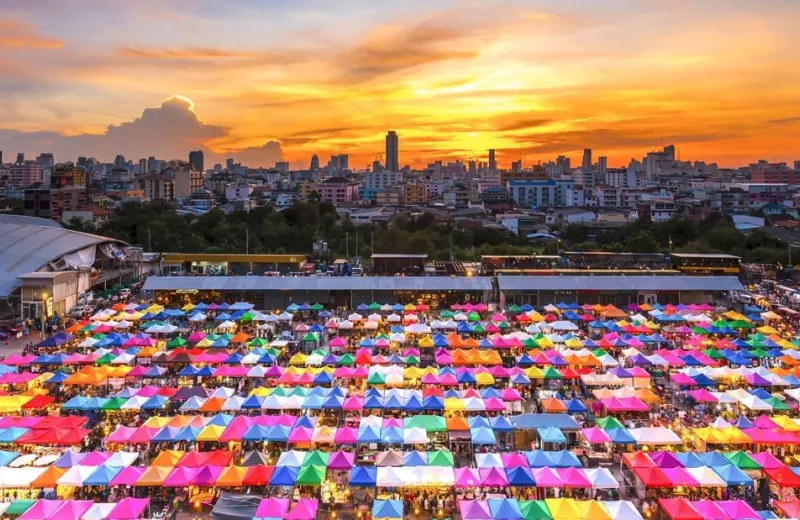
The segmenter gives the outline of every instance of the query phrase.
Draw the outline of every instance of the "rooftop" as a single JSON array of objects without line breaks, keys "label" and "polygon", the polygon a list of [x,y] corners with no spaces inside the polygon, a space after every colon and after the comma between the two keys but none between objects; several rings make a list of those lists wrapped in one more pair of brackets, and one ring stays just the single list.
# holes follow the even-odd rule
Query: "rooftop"
[{"label": "rooftop", "polygon": [[737,278],[732,276],[712,277],[677,276],[634,276],[606,275],[584,276],[498,276],[498,286],[501,291],[634,291],[743,291],[743,287]]}]

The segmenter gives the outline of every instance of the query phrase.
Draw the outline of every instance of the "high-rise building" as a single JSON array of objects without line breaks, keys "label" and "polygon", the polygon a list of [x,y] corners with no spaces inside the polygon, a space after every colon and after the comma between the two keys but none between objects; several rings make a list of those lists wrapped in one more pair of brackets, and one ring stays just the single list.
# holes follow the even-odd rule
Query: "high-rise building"
[{"label": "high-rise building", "polygon": [[229,172],[233,172],[235,164],[235,162],[233,158],[227,158],[226,161],[226,168]]},{"label": "high-rise building", "polygon": [[477,173],[477,164],[475,160],[469,160],[468,163],[468,170],[469,174],[473,175]]},{"label": "high-rise building", "polygon": [[197,171],[201,173],[205,171],[204,166],[204,154],[202,150],[198,150],[194,151],[189,151],[189,163],[192,170]]},{"label": "high-rise building", "polygon": [[24,152],[18,152],[17,155],[16,159],[16,163],[24,163],[25,161],[25,156]]},{"label": "high-rise building", "polygon": [[386,136],[385,142],[386,168],[389,171],[396,172],[400,170],[399,165],[399,139],[397,133],[394,131],[389,131]]},{"label": "high-rise building", "polygon": [[36,162],[40,165],[43,170],[48,169],[53,167],[55,163],[54,161],[54,157],[52,153],[43,153],[36,157]]},{"label": "high-rise building", "polygon": [[[794,160],[794,169],[799,170],[800,170],[800,160],[796,160],[795,162]],[[2,164],[2,152],[0,152],[0,164]]]},{"label": "high-rise building", "polygon": [[518,160],[520,161],[513,161],[512,164],[511,168],[512,172],[521,172],[522,168],[522,160]]},{"label": "high-rise building", "polygon": [[338,156],[338,160],[339,170],[349,170],[349,155],[347,154],[341,154]]},{"label": "high-rise building", "polygon": [[603,173],[607,172],[607,157],[605,156],[601,156],[599,157],[598,158],[598,172]]},{"label": "high-rise building", "polygon": [[10,166],[9,186],[13,188],[21,188],[42,182],[42,167],[35,161],[26,161],[20,162],[18,161]]},{"label": "high-rise building", "polygon": [[315,171],[319,170],[319,160],[318,156],[315,154],[311,156],[310,165],[310,169],[311,171]]},{"label": "high-rise building", "polygon": [[114,164],[114,168],[117,169],[124,169],[126,166],[126,160],[124,156],[122,155],[118,155],[115,157]]},{"label": "high-rise building", "polygon": [[489,149],[488,154],[488,169],[491,171],[495,171],[497,168],[497,164],[496,160],[495,151],[494,149]]},{"label": "high-rise building", "polygon": [[583,156],[582,168],[584,172],[588,172],[592,170],[592,150],[587,148],[588,149],[584,149]]},{"label": "high-rise building", "polygon": [[0,166],[4,165],[3,164],[3,159],[2,150],[0,150]]},{"label": "high-rise building", "polygon": [[561,155],[556,158],[556,169],[559,173],[564,174],[571,172],[571,162],[570,158]]},{"label": "high-rise building", "polygon": [[147,159],[143,158],[139,160],[139,165],[138,163],[139,169],[139,173],[146,173],[147,171]]},{"label": "high-rise building", "polygon": [[383,167],[379,160],[374,160],[372,164],[371,172],[381,172],[383,171]]}]

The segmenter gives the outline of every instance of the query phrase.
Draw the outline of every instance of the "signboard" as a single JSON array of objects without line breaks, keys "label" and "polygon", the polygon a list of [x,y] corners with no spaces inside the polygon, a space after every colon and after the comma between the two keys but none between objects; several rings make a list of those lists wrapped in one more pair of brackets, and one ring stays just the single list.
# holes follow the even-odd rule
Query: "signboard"
[{"label": "signboard", "polygon": [[53,316],[53,298],[52,296],[48,296],[45,300],[44,302],[45,306],[45,314],[46,318],[49,318]]}]

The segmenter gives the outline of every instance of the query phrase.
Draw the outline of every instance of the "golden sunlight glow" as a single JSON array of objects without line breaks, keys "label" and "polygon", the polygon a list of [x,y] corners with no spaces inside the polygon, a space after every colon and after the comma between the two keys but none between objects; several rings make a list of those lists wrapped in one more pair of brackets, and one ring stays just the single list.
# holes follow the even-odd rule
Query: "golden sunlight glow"
[{"label": "golden sunlight glow", "polygon": [[161,104],[166,103],[172,100],[178,100],[186,103],[190,111],[194,113],[195,104],[192,100],[185,96],[177,94],[174,94],[163,100]]}]

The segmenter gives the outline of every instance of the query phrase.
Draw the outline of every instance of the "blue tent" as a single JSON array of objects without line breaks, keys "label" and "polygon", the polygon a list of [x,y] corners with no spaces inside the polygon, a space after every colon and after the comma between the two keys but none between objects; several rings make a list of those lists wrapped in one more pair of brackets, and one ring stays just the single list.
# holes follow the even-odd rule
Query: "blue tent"
[{"label": "blue tent", "polygon": [[612,443],[617,444],[635,444],[636,442],[629,432],[624,428],[612,428],[614,429],[605,430],[609,436]]},{"label": "blue tent", "polygon": [[496,431],[513,431],[514,427],[508,418],[504,416],[499,416],[490,418],[490,422],[493,430]]},{"label": "blue tent", "polygon": [[48,384],[53,384],[60,383],[67,379],[70,375],[59,371],[57,371],[45,382]]},{"label": "blue tent", "polygon": [[750,477],[737,467],[732,464],[726,464],[724,465],[718,465],[712,466],[712,470],[725,480],[729,486],[752,485],[753,481]]},{"label": "blue tent", "polygon": [[689,468],[693,468],[706,466],[705,461],[700,458],[696,453],[692,452],[685,452],[681,453],[675,453],[674,456],[682,463],[684,467]]},{"label": "blue tent", "polygon": [[360,444],[377,443],[381,441],[381,436],[380,438],[381,430],[375,427],[359,427],[357,435],[357,442]]},{"label": "blue tent", "polygon": [[489,422],[488,418],[480,416],[469,416],[468,419],[468,424],[470,429],[485,428],[491,428],[490,422]]},{"label": "blue tent", "polygon": [[510,486],[532,487],[536,485],[530,469],[525,467],[515,467],[513,468],[506,468],[506,474]]},{"label": "blue tent", "polygon": [[152,410],[163,409],[169,400],[166,396],[154,395],[142,404],[141,409],[150,409]]},{"label": "blue tent", "polygon": [[733,426],[737,427],[741,429],[745,429],[754,428],[755,426],[746,416],[740,416],[733,422]]},{"label": "blue tent", "polygon": [[15,427],[10,427],[0,430],[0,443],[13,443],[23,435],[29,431],[29,428]]},{"label": "blue tent", "polygon": [[372,513],[372,518],[384,518],[399,519],[403,518],[403,502],[400,500],[375,500],[373,504]]},{"label": "blue tent", "polygon": [[428,462],[427,457],[428,459],[427,452],[422,452],[414,450],[415,451],[405,452],[404,455],[404,459],[403,466],[410,467],[427,466]]},{"label": "blue tent", "polygon": [[[288,426],[284,425],[272,425],[274,426],[267,427],[264,433],[264,440],[275,442],[287,442],[292,428]],[[250,430],[248,428],[248,433]],[[249,428],[253,428],[252,426]]]},{"label": "blue tent", "polygon": [[83,486],[108,486],[113,478],[121,471],[122,467],[118,467],[116,466],[112,467],[101,465],[83,481]]},{"label": "blue tent", "polygon": [[409,411],[419,411],[423,409],[423,402],[421,398],[417,395],[412,395],[408,400],[404,406],[404,410]]},{"label": "blue tent", "polygon": [[566,443],[566,438],[563,433],[559,428],[552,427],[538,428],[537,432],[542,442],[557,443]]},{"label": "blue tent", "polygon": [[570,450],[563,450],[555,451],[547,453],[553,462],[553,466],[557,468],[565,468],[569,467],[578,468],[582,467],[581,463],[575,455]]},{"label": "blue tent", "polygon": [[444,410],[444,402],[440,397],[436,396],[428,396],[423,399],[423,408],[426,410]]},{"label": "blue tent", "polygon": [[470,429],[472,444],[477,445],[495,445],[497,441],[493,431],[489,428],[483,427],[478,428]]},{"label": "blue tent", "polygon": [[251,395],[242,403],[241,408],[244,409],[261,409],[265,398],[261,396]]},{"label": "blue tent", "polygon": [[566,408],[567,413],[583,413],[587,412],[587,408],[583,402],[578,399],[570,399],[564,402]]},{"label": "blue tent", "polygon": [[0,466],[5,466],[19,456],[19,452],[4,451],[0,451]]},{"label": "blue tent", "polygon": [[232,415],[222,413],[218,413],[213,417],[211,419],[206,425],[226,426],[230,424],[233,419]]},{"label": "blue tent", "polygon": [[72,398],[63,404],[62,403],[61,409],[68,410],[83,410],[88,399],[85,397],[79,395]]},{"label": "blue tent", "polygon": [[502,499],[490,498],[488,501],[490,511],[493,519],[496,520],[522,520],[523,516],[518,503],[517,499],[500,498]]},{"label": "blue tent", "polygon": [[70,468],[79,464],[82,459],[86,457],[88,453],[80,453],[72,451],[66,451],[53,465],[59,468]]},{"label": "blue tent", "polygon": [[541,450],[525,451],[524,453],[531,468],[552,467],[554,464],[549,452],[543,451]]},{"label": "blue tent", "polygon": [[151,442],[171,442],[175,441],[177,436],[182,428],[179,427],[166,426],[162,428],[152,437]]},{"label": "blue tent", "polygon": [[294,486],[300,469],[296,467],[282,466],[276,466],[273,474],[269,481],[270,486]]},{"label": "blue tent", "polygon": [[192,442],[196,440],[198,436],[202,429],[202,427],[187,426],[182,428],[181,428],[173,440],[177,441]]},{"label": "blue tent", "polygon": [[[242,436],[242,441],[260,441],[267,440],[268,435],[270,428],[260,425],[255,424],[250,426],[249,426]],[[284,443],[287,438],[288,440],[288,430],[285,435],[287,436],[283,439]],[[275,439],[275,441],[279,441],[282,439]]]},{"label": "blue tent", "polygon": [[377,480],[377,467],[371,466],[355,466],[350,470],[349,483],[350,486],[370,487],[375,487]]},{"label": "blue tent", "polygon": [[403,442],[403,432],[401,428],[397,427],[391,427],[387,428],[383,428],[381,431],[381,442],[388,444],[398,444]]}]

